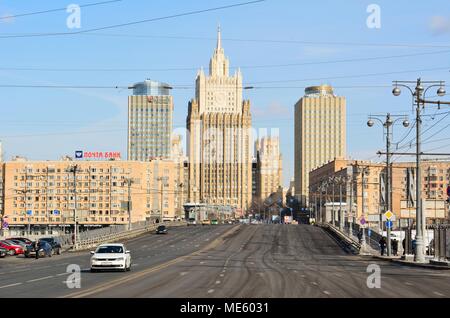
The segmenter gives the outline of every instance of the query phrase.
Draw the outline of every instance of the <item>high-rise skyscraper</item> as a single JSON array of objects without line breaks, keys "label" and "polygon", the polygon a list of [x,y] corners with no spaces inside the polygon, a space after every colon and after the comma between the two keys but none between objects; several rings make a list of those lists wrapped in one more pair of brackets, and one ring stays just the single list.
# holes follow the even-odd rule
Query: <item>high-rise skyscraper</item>
[{"label": "high-rise skyscraper", "polygon": [[230,205],[246,210],[251,203],[252,185],[251,130],[250,101],[243,101],[242,94],[242,76],[239,69],[230,77],[229,72],[229,61],[225,56],[221,41],[221,34],[219,28],[218,33],[217,45],[209,65],[209,76],[205,75],[203,70],[199,70],[196,81],[196,96],[189,104],[187,127],[189,134],[187,147],[190,167],[189,176],[189,201],[195,203],[203,203],[219,205]]},{"label": "high-rise skyscraper", "polygon": [[171,152],[171,139],[173,116],[173,98],[170,94],[170,88],[168,84],[147,80],[133,85],[133,95],[128,97],[128,160],[139,161],[147,161],[153,158],[170,158]]},{"label": "high-rise skyscraper", "polygon": [[309,173],[312,170],[336,158],[344,158],[346,154],[346,101],[345,97],[339,97],[335,95],[331,86],[327,85],[309,87],[305,89],[305,96],[298,101],[295,106],[295,187],[296,197],[299,199],[302,206],[306,207],[308,203]]}]

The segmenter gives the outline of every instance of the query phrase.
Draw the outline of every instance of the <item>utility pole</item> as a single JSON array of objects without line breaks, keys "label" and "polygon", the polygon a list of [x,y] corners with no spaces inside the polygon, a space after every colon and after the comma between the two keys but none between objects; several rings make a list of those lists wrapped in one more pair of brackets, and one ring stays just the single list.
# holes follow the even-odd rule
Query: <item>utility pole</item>
[{"label": "utility pole", "polygon": [[[365,175],[368,174],[368,167],[364,167],[361,169],[362,179],[362,215],[365,219],[366,214],[365,207],[365,188],[366,184],[365,179]],[[362,242],[361,249],[362,253],[367,253],[367,249],[365,231],[364,226],[365,225],[361,224],[362,232]]]},{"label": "utility pole", "polygon": [[353,172],[352,175],[350,178],[350,199],[348,213],[349,231],[349,236],[351,237],[353,233],[353,193]]},{"label": "utility pole", "polygon": [[[398,96],[402,93],[400,87],[408,88],[413,98],[416,109],[416,189],[416,238],[415,261],[419,263],[425,263],[425,245],[424,240],[426,217],[422,207],[421,170],[422,153],[421,148],[421,127],[422,123],[421,114],[421,108],[426,106],[424,104],[437,104],[440,109],[440,105],[450,105],[450,102],[426,100],[426,92],[433,87],[439,87],[436,94],[441,97],[446,94],[444,81],[422,81],[420,78],[415,81],[394,81],[393,84],[394,88],[392,92],[394,96]],[[422,84],[427,84],[429,85],[425,90]],[[416,85],[414,89],[407,85],[412,85]]]},{"label": "utility pole", "polygon": [[331,178],[332,186],[332,216],[333,220],[332,221],[332,225],[335,226],[335,178]]},{"label": "utility pole", "polygon": [[[386,169],[385,192],[385,201],[386,205],[385,208],[385,212],[390,211],[392,212],[391,193],[391,155],[391,140],[392,132],[391,128],[398,120],[403,119],[403,124],[404,128],[409,127],[409,122],[405,116],[401,116],[395,120],[392,120],[392,117],[390,113],[387,113],[385,122],[378,118],[381,115],[370,115],[367,124],[370,128],[374,126],[374,120],[378,120],[386,129]],[[387,226],[387,256],[391,256],[391,228]],[[381,230],[383,227],[381,221]]]},{"label": "utility pole", "polygon": [[342,206],[342,185],[343,179],[340,179],[339,182],[339,194],[340,206],[339,219],[340,217],[339,224],[339,228],[342,232],[343,231],[344,225],[344,216]]},{"label": "utility pole", "polygon": [[79,231],[78,226],[77,207],[77,176],[76,176],[78,169],[78,165],[76,164],[71,167],[70,167],[69,171],[73,174],[74,188],[74,215],[73,213],[74,221],[74,249],[77,249],[78,245],[78,233]]},{"label": "utility pole", "polygon": [[132,203],[131,198],[131,185],[133,184],[133,180],[130,178],[128,178],[124,180],[127,184],[128,188],[128,199],[127,203],[128,221],[128,230],[131,230],[132,228],[131,215],[131,207]]}]

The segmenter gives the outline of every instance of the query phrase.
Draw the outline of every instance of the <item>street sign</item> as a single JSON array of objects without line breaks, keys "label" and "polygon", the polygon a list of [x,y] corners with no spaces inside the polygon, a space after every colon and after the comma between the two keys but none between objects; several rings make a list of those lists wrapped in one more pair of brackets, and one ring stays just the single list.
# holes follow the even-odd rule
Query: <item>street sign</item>
[{"label": "street sign", "polygon": [[60,215],[60,211],[58,210],[53,210],[53,215]]},{"label": "street sign", "polygon": [[370,237],[372,232],[371,229],[368,229],[368,236]]},{"label": "street sign", "polygon": [[33,210],[28,210],[27,209],[26,214],[31,216],[33,214],[32,211]]},{"label": "street sign", "polygon": [[389,210],[385,212],[384,216],[385,216],[387,220],[389,220],[395,215],[390,211]]},{"label": "street sign", "polygon": [[8,229],[9,227],[9,223],[5,221],[2,223],[2,229]]},{"label": "street sign", "polygon": [[360,220],[360,224],[362,225],[366,224],[366,221],[363,215]]},{"label": "street sign", "polygon": [[391,229],[393,226],[393,222],[391,221],[386,221],[386,228],[387,228]]}]

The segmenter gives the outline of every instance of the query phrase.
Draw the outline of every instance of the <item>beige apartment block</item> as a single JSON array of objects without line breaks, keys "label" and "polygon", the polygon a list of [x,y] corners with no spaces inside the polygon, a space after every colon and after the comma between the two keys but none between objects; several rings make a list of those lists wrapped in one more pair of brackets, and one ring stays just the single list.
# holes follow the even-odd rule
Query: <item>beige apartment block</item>
[{"label": "beige apartment block", "polygon": [[277,192],[282,184],[282,156],[280,153],[280,148],[279,137],[264,137],[254,143],[257,157],[256,178],[256,195],[257,199],[263,202],[273,193]]},{"label": "beige apartment block", "polygon": [[[349,211],[350,202],[353,202],[353,213],[358,223],[362,214],[369,223],[379,225],[380,215],[386,211],[385,198],[385,185],[386,165],[382,163],[375,163],[367,161],[359,161],[340,159],[336,159],[310,172],[310,203],[318,209],[322,198],[322,204],[334,202],[337,206],[340,201],[337,182],[329,182],[333,178],[337,180],[346,178],[342,199],[345,204],[345,212]],[[448,218],[449,207],[446,201],[446,189],[450,182],[450,162],[434,161],[424,161],[421,166],[422,172],[422,196],[427,223],[432,223],[437,219],[443,219]],[[407,219],[415,219],[416,210],[415,171],[415,163],[404,162],[406,163],[393,163],[391,168],[392,184],[391,197],[392,209],[397,221],[404,220],[401,225],[405,227]],[[333,183],[335,194],[333,198]]]},{"label": "beige apartment block", "polygon": [[5,213],[8,217],[10,226],[25,226],[29,224],[40,226],[57,225],[69,225],[74,223],[75,209],[75,202],[78,223],[83,226],[122,224],[128,224],[128,211],[126,203],[131,196],[131,222],[161,219],[173,220],[177,218],[176,207],[181,192],[179,187],[180,181],[180,175],[184,177],[183,173],[179,174],[180,165],[174,161],[166,160],[155,160],[147,162],[121,161],[74,161],[69,158],[59,161],[28,161],[24,159],[18,159],[4,163],[5,183]]},{"label": "beige apartment block", "polygon": [[221,42],[221,34],[219,29],[217,45],[209,66],[209,75],[205,75],[203,70],[199,70],[196,81],[196,97],[189,104],[187,127],[189,134],[187,145],[187,154],[189,158],[189,202],[194,203],[200,203],[233,206],[240,209],[247,210],[251,204],[252,194],[251,120],[250,101],[244,101],[242,95],[242,75],[238,69],[233,76],[229,76],[229,62],[224,53]]},{"label": "beige apartment block", "polygon": [[324,85],[305,88],[305,95],[295,104],[295,139],[294,143],[295,151],[295,185],[296,195],[303,206],[308,206],[309,172],[336,158],[344,158],[346,154],[346,99],[335,95],[331,86]]}]

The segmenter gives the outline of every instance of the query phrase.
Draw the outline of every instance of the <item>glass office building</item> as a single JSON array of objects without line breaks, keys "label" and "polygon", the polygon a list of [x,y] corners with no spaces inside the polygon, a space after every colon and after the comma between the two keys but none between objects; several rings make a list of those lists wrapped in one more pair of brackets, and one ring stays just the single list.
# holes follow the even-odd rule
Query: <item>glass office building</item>
[{"label": "glass office building", "polygon": [[155,158],[169,158],[171,151],[171,141],[173,114],[173,97],[169,94],[170,88],[168,84],[149,80],[138,83],[133,86],[133,95],[128,97],[128,160],[141,161],[148,161]]}]

